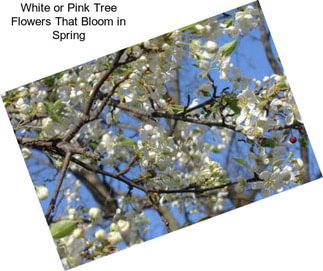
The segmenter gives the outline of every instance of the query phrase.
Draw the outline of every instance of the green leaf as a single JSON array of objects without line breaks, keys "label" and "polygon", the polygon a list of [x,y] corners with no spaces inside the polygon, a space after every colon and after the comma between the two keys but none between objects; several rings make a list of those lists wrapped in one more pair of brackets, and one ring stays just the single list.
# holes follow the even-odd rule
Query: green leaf
[{"label": "green leaf", "polygon": [[2,97],[4,103],[11,104],[12,102],[11,97],[5,96],[6,97]]},{"label": "green leaf", "polygon": [[57,73],[53,76],[57,79],[59,79],[64,75],[64,71],[61,72]]},{"label": "green leaf", "polygon": [[220,151],[220,149],[216,146],[215,146],[210,150],[214,153],[219,153]]},{"label": "green leaf", "polygon": [[89,145],[94,151],[96,149],[98,144],[95,142],[90,142]]},{"label": "green leaf", "polygon": [[224,22],[224,25],[225,23],[228,28],[230,26],[233,25],[233,18],[228,18],[230,19],[226,19]]},{"label": "green leaf", "polygon": [[301,147],[307,147],[308,146],[308,142],[306,138],[302,137],[300,137],[299,140]]},{"label": "green leaf", "polygon": [[120,141],[123,146],[128,147],[132,147],[136,145],[136,143],[133,139],[129,138],[121,138]]},{"label": "green leaf", "polygon": [[63,102],[59,99],[55,101],[53,105],[53,106],[55,110],[59,109],[63,106]]},{"label": "green leaf", "polygon": [[245,6],[241,6],[237,8],[239,12],[240,11],[244,11]]},{"label": "green leaf", "polygon": [[57,123],[61,122],[60,121],[60,115],[58,114],[53,114],[50,116],[53,121]]},{"label": "green leaf", "polygon": [[285,90],[288,89],[288,84],[287,86],[286,82],[282,81],[283,82],[280,82],[275,86],[281,90]]},{"label": "green leaf", "polygon": [[58,239],[66,236],[71,234],[74,230],[77,227],[75,226],[79,223],[77,221],[69,220],[62,220],[55,223],[51,224],[50,231],[54,239]]},{"label": "green leaf", "polygon": [[45,101],[44,104],[45,107],[47,112],[51,112],[52,110],[52,106],[53,108],[52,103]]},{"label": "green leaf", "polygon": [[88,213],[90,209],[88,208],[82,207],[82,211],[86,213]]},{"label": "green leaf", "polygon": [[142,176],[146,179],[154,178],[156,176],[156,172],[153,170],[149,170]]},{"label": "green leaf", "polygon": [[221,52],[222,56],[227,56],[231,54],[233,52],[237,45],[237,40],[234,40],[225,44],[221,47]]},{"label": "green leaf", "polygon": [[49,76],[45,78],[44,79],[44,83],[48,86],[53,86],[55,82],[55,77],[53,76]]},{"label": "green leaf", "polygon": [[[192,23],[194,24],[191,24],[187,26],[180,28],[179,31],[181,31],[190,30],[192,27],[192,31],[194,28],[196,23]],[[172,33],[171,31],[170,33]]]},{"label": "green leaf", "polygon": [[233,158],[234,161],[242,165],[245,165],[245,161],[243,159],[237,158]]},{"label": "green leaf", "polygon": [[263,147],[267,147],[274,148],[276,144],[274,139],[267,138],[263,138],[260,143],[261,146]]},{"label": "green leaf", "polygon": [[200,134],[201,133],[201,129],[197,128],[196,128],[192,130],[192,134],[195,135],[196,134]]},{"label": "green leaf", "polygon": [[180,65],[177,66],[173,69],[177,70],[185,68],[184,67]]},{"label": "green leaf", "polygon": [[171,105],[171,109],[175,112],[183,112],[184,110],[184,106],[182,105]]},{"label": "green leaf", "polygon": [[238,105],[238,100],[234,99],[230,99],[228,102],[228,104],[230,108],[231,109],[233,110],[235,114],[239,114],[241,112],[241,108]]},{"label": "green leaf", "polygon": [[200,90],[201,93],[203,97],[210,97],[211,96],[210,92],[202,89],[203,90]]},{"label": "green leaf", "polygon": [[206,220],[212,217],[210,216],[206,216],[201,218],[196,222],[201,222]]}]

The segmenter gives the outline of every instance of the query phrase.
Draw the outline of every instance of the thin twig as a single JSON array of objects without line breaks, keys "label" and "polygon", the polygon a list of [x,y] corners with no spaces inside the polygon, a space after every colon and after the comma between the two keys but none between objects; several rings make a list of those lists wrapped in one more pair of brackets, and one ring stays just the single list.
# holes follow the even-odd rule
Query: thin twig
[{"label": "thin twig", "polygon": [[[159,194],[165,194],[184,193],[197,193],[197,194],[220,189],[230,186],[239,184],[239,182],[235,181],[234,182],[230,182],[215,186],[202,188],[198,187],[193,187],[189,186],[186,188],[164,190],[166,189],[160,189],[152,190],[154,189],[148,190]],[[263,180],[259,178],[253,177],[254,178],[247,179],[246,182],[248,183],[259,182],[263,181]]]},{"label": "thin twig", "polygon": [[210,80],[212,84],[213,92],[212,97],[215,98],[217,93],[217,85],[216,87],[215,82],[209,73],[208,72],[207,76],[209,80]]},{"label": "thin twig", "polygon": [[156,210],[159,215],[161,219],[164,223],[167,231],[168,233],[172,231],[170,227],[169,222],[165,217],[159,207],[158,203],[153,199],[153,194],[152,196],[149,192],[148,197],[151,203],[151,206]]},{"label": "thin twig", "polygon": [[135,163],[138,159],[137,155],[136,157],[135,155],[130,161],[126,167],[126,168],[120,171],[116,174],[117,177],[121,176],[127,173]]},{"label": "thin twig", "polygon": [[85,107],[82,118],[79,121],[65,136],[62,141],[69,141],[74,137],[84,124],[88,122],[90,118],[90,111],[94,102],[95,98],[103,84],[115,70],[119,65],[119,61],[121,57],[125,50],[126,49],[124,49],[117,52],[113,61],[110,68],[105,73],[97,83],[93,89],[90,97]]},{"label": "thin twig", "polygon": [[[223,122],[196,119],[188,116],[184,116],[183,114],[173,114],[159,111],[149,112],[133,107],[127,105],[119,102],[119,101],[114,99],[110,99],[110,103],[116,107],[120,109],[133,114],[137,117],[150,119],[159,118],[178,120],[185,122],[193,123],[210,127],[214,126],[221,128],[226,128],[232,130],[236,132],[242,132],[238,131],[234,125],[227,124]],[[269,131],[277,130],[281,130],[293,128],[297,128],[303,124],[296,122],[294,124],[290,125],[281,126],[276,128],[270,129]],[[210,103],[210,100],[194,107],[194,109],[204,106],[206,104]],[[193,110],[192,107],[185,112],[189,112]]]},{"label": "thin twig", "polygon": [[48,207],[45,214],[46,219],[48,224],[50,224],[52,219],[52,218],[51,214],[55,207],[56,201],[62,185],[64,178],[70,162],[72,155],[70,152],[67,152],[65,157],[61,172],[58,180],[56,186],[55,190]]},{"label": "thin twig", "polygon": [[[264,21],[264,17],[262,13],[261,16],[261,18],[259,23],[259,27],[261,35],[261,40],[263,44],[266,55],[270,65],[272,68],[275,74],[281,75],[284,73],[283,72],[277,61],[274,56],[273,53],[272,47],[269,41],[270,34],[269,31],[267,32]],[[255,4],[258,8],[261,13],[261,8],[259,2],[255,2]]]},{"label": "thin twig", "polygon": [[99,107],[95,113],[89,119],[89,121],[92,121],[98,118],[107,104],[110,98],[112,97],[116,90],[119,86],[122,83],[128,79],[130,74],[128,74],[125,76],[115,84],[110,92],[105,96],[101,102],[100,106]]},{"label": "thin twig", "polygon": [[[72,156],[71,161],[91,171],[111,177],[120,181],[126,184],[131,187],[133,187],[146,193],[168,194],[181,193],[203,193],[203,192],[215,190],[224,188],[232,185],[236,185],[240,183],[238,182],[230,182],[223,184],[215,186],[202,188],[189,186],[184,188],[174,189],[167,189],[147,188],[129,179],[122,176],[118,176],[118,174],[111,173],[101,169],[98,169],[91,165],[85,163],[73,157]],[[254,177],[246,180],[247,183],[250,183],[260,181],[264,181],[257,176]]]}]

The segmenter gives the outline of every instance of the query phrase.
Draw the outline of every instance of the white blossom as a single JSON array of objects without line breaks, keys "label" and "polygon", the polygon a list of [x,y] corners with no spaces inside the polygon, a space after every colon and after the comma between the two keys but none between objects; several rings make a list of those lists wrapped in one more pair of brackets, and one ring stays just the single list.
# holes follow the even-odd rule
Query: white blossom
[{"label": "white blossom", "polygon": [[96,231],[95,234],[95,238],[98,240],[105,240],[107,238],[106,233],[107,232],[103,229],[100,229]]},{"label": "white blossom", "polygon": [[39,199],[39,200],[43,200],[47,199],[49,195],[49,191],[47,187],[43,185],[41,186],[37,186],[36,189],[37,195]]}]

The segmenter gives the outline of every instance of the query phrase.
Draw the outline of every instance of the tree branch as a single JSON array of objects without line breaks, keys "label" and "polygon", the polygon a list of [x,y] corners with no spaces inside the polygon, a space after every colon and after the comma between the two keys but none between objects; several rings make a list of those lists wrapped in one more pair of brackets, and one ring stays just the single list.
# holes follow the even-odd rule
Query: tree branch
[{"label": "tree branch", "polygon": [[105,96],[101,102],[100,106],[99,107],[92,117],[89,118],[89,122],[94,120],[97,119],[104,109],[104,108],[107,104],[110,98],[112,97],[116,90],[119,86],[122,83],[128,79],[130,74],[128,74],[125,76],[115,84],[110,92],[106,95]]},{"label": "tree branch", "polygon": [[275,58],[273,54],[273,50],[269,40],[270,35],[269,30],[267,33],[264,21],[264,16],[261,9],[259,2],[257,1],[255,4],[261,14],[261,19],[259,23],[259,27],[261,35],[261,40],[264,47],[265,52],[270,65],[272,68],[275,74],[282,75],[283,73],[282,69],[281,68],[278,63],[277,59]]},{"label": "tree branch", "polygon": [[[221,128],[226,128],[232,130],[236,132],[241,132],[236,130],[236,127],[233,125],[227,124],[224,122],[219,122],[204,120],[196,119],[185,115],[181,113],[177,114],[174,114],[157,111],[150,113],[134,107],[131,107],[123,103],[120,103],[118,100],[110,99],[110,103],[116,107],[127,112],[134,114],[136,117],[149,119],[160,118],[170,119],[184,121],[182,122],[187,122],[210,127],[215,126]],[[297,123],[291,125],[287,125],[275,128],[269,131],[276,130],[281,130],[293,128],[297,128],[303,124]],[[202,107],[202,105],[209,104],[211,100],[209,100],[199,105],[195,106],[194,109]],[[190,112],[193,108],[186,111],[186,112]]]},{"label": "tree branch", "polygon": [[91,95],[85,107],[82,118],[79,121],[65,136],[62,141],[69,141],[74,137],[84,124],[88,122],[90,118],[90,111],[94,102],[94,100],[101,87],[103,84],[119,65],[119,61],[121,57],[125,50],[126,49],[124,49],[117,52],[109,70],[105,73],[97,83],[92,91]]},{"label": "tree branch", "polygon": [[59,138],[55,139],[36,139],[24,137],[16,136],[18,143],[28,147],[33,147],[38,148],[42,150],[46,150],[51,151],[55,149],[65,154],[66,153],[70,152],[72,154],[80,154],[92,159],[99,159],[99,154],[88,151],[85,147],[67,142],[61,141],[63,140]]},{"label": "tree branch", "polygon": [[158,204],[153,197],[153,195],[149,193],[148,196],[149,199],[151,203],[151,206],[156,210],[159,215],[161,219],[164,223],[167,231],[168,233],[172,231],[170,227],[169,221],[166,219],[164,215],[161,211]]},{"label": "tree branch", "polygon": [[45,214],[46,219],[48,224],[50,224],[52,219],[51,214],[53,210],[55,207],[56,201],[61,188],[62,184],[72,156],[71,152],[67,152],[65,157],[61,172],[58,180],[56,186],[55,190],[48,207]]},{"label": "tree branch", "polygon": [[135,155],[130,161],[126,167],[126,168],[120,171],[115,175],[118,176],[118,177],[123,175],[127,173],[135,163],[138,159],[137,155],[136,157]]}]

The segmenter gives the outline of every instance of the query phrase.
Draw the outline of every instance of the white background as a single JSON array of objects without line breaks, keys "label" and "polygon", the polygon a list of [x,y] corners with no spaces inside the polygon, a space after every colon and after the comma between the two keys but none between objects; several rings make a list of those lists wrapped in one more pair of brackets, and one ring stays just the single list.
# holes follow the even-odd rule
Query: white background
[{"label": "white background", "polygon": [[[79,267],[75,270],[211,270],[322,270],[323,221],[322,216],[323,196],[323,182],[319,180],[187,228]],[[127,19],[129,25],[124,28],[109,28],[106,32],[99,28],[88,34],[86,43],[75,41],[60,43],[51,39],[51,29],[41,28],[10,28],[10,16],[19,16],[19,0],[10,0],[2,3],[0,14],[1,26],[0,60],[1,78],[0,91],[5,91],[122,48],[206,18],[248,2],[235,0],[211,1],[202,0],[189,2],[169,0],[158,1],[126,0],[105,3],[118,5],[120,11],[118,15]],[[1,270],[41,270],[52,271],[63,270],[28,174],[2,103],[0,107],[0,121],[1,125],[0,140],[0,220],[1,259],[0,264]],[[323,58],[321,37],[322,31],[321,1],[310,0],[304,1],[283,1],[263,0],[260,1],[303,119],[319,164],[323,166],[322,121],[322,71]],[[48,0],[42,2],[54,2]]]}]

